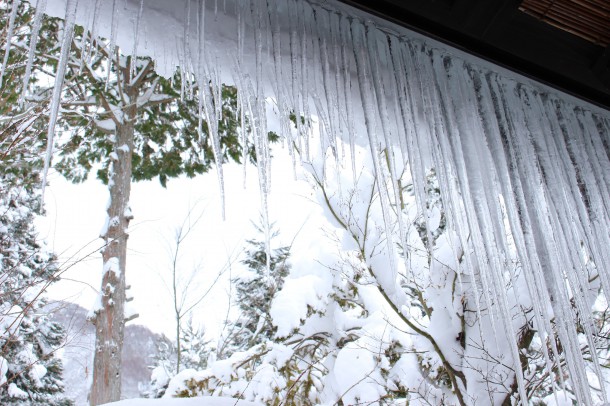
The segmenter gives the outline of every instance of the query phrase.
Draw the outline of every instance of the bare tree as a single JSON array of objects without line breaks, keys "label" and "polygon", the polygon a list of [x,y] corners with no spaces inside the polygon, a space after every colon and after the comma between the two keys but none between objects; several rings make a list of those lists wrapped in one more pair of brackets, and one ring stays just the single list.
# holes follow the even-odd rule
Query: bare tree
[{"label": "bare tree", "polygon": [[[200,290],[196,280],[204,272],[202,264],[194,265],[186,272],[181,260],[185,247],[186,241],[196,229],[203,217],[204,209],[194,215],[195,207],[191,207],[181,224],[175,228],[169,251],[170,255],[170,284],[169,288],[171,297],[175,324],[176,364],[174,374],[180,373],[183,363],[183,346],[185,332],[193,333],[192,320],[192,312],[204,301],[215,286],[230,269],[234,260],[232,254],[228,255],[226,263],[216,275],[211,284]],[[184,325],[188,319],[188,327]]]}]

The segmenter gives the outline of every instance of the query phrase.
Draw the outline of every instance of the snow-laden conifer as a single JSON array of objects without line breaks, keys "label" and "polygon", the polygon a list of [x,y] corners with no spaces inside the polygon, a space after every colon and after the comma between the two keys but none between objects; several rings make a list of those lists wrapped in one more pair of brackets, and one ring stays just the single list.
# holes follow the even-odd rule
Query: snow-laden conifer
[{"label": "snow-laden conifer", "polygon": [[[39,239],[34,225],[35,215],[41,213],[40,172],[42,164],[40,156],[45,141],[39,137],[45,123],[43,115],[44,99],[35,79],[29,83],[28,96],[21,105],[18,100],[22,93],[23,79],[25,74],[24,51],[21,47],[15,47],[5,60],[4,81],[0,94],[0,405],[72,405],[71,400],[65,396],[62,380],[62,365],[58,353],[64,344],[65,336],[63,329],[59,324],[50,321],[44,297],[46,288],[58,279],[58,270],[54,256]],[[26,37],[32,16],[25,12],[25,5],[16,3],[18,12],[13,23],[12,36],[7,37],[7,44],[13,42],[19,45]],[[0,6],[0,32],[7,34],[8,4],[4,1]]]},{"label": "snow-laden conifer", "polygon": [[[235,290],[235,302],[239,311],[239,315],[236,320],[229,323],[225,329],[225,335],[218,351],[219,358],[226,358],[238,351],[244,351],[258,344],[264,343],[273,339],[275,331],[270,313],[271,303],[274,296],[283,287],[283,281],[290,269],[289,259],[290,253],[289,247],[280,247],[272,249],[271,256],[268,262],[264,238],[246,240],[245,257],[241,263],[246,266],[244,272],[232,280]],[[263,227],[257,227],[260,236],[264,235]],[[271,236],[272,243],[279,232],[275,231]]]}]

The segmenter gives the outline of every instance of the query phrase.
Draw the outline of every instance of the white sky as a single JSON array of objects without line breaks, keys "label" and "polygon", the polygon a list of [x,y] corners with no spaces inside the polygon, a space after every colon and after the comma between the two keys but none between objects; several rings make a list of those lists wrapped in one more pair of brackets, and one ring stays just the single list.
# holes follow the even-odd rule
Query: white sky
[{"label": "white sky", "polygon": [[[238,257],[243,250],[245,240],[257,236],[250,220],[257,221],[260,217],[260,203],[256,167],[248,167],[246,189],[243,180],[243,166],[234,164],[225,166],[226,220],[221,219],[219,185],[214,171],[193,179],[170,179],[167,189],[162,188],[157,180],[135,183],[132,187],[131,207],[135,217],[130,226],[129,249],[126,275],[128,284],[132,285],[133,304],[140,317],[131,323],[144,324],[156,332],[162,332],[171,337],[174,327],[171,296],[169,292],[170,258],[169,248],[176,227],[182,223],[191,207],[195,217],[204,210],[204,215],[183,247],[179,271],[186,281],[193,269],[199,265],[201,270],[188,286],[193,298],[207,289],[229,259]],[[51,174],[45,198],[47,218],[40,219],[38,226],[40,235],[58,255],[61,263],[81,259],[78,263],[66,270],[61,281],[52,286],[49,291],[50,298],[72,301],[90,309],[95,300],[100,281],[102,264],[99,252],[102,242],[98,237],[106,215],[105,208],[108,197],[107,188],[96,179],[91,179],[83,184],[73,185],[57,174]],[[270,217],[280,231],[278,244],[289,245],[297,234],[294,250],[305,251],[324,221],[320,208],[310,200],[309,189],[304,181],[294,181],[290,158],[286,152],[276,145],[272,167],[272,192],[270,196]],[[227,314],[229,290],[228,271],[225,277],[195,310],[194,320],[204,324],[209,333],[214,337]],[[233,274],[244,267],[235,260],[230,270]]]}]

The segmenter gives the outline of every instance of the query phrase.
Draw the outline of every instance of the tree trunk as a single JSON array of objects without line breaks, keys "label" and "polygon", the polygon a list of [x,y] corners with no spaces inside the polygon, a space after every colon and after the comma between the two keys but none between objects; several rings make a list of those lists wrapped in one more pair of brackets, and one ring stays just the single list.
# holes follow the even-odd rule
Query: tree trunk
[{"label": "tree trunk", "polygon": [[[123,109],[124,121],[116,127],[116,140],[111,157],[113,160],[109,180],[110,202],[107,210],[108,218],[108,226],[103,236],[106,244],[102,251],[103,265],[103,274],[100,294],[101,308],[97,310],[93,321],[96,328],[96,340],[93,370],[93,379],[90,397],[91,406],[120,400],[121,390],[121,363],[125,321],[124,309],[126,300],[125,278],[128,231],[129,222],[132,218],[129,206],[132,170],[132,155],[134,135],[135,102]],[[137,100],[137,91],[133,99]]]}]

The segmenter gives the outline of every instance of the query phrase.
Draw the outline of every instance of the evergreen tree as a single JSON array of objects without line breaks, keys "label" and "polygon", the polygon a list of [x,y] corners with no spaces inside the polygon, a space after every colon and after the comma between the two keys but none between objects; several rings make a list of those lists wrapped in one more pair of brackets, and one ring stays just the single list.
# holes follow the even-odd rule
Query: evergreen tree
[{"label": "evergreen tree", "polygon": [[64,344],[65,336],[63,329],[59,324],[50,321],[45,309],[44,290],[57,279],[58,270],[54,263],[54,257],[38,242],[33,223],[35,214],[40,208],[40,195],[32,188],[39,187],[38,178],[32,173],[24,182],[11,173],[1,173],[0,179],[0,361],[0,405],[71,405],[71,401],[63,395],[62,368],[61,360],[54,353]]},{"label": "evergreen tree", "polygon": [[191,369],[202,370],[207,368],[208,358],[213,349],[210,345],[210,340],[205,339],[205,330],[194,326],[192,319],[189,319],[182,330],[181,339],[181,344],[182,358],[181,356],[182,369]]},{"label": "evergreen tree", "polygon": [[[26,93],[23,89],[23,83],[26,72],[25,61],[27,57],[23,44],[28,44],[32,21],[34,17],[27,3],[21,3],[18,8],[11,38],[8,37],[10,15],[12,4],[7,2],[0,2],[0,38],[1,48],[4,52],[9,41],[12,45],[3,70],[4,74],[0,88],[0,159],[3,174],[11,174],[12,177],[6,176],[4,180],[6,188],[16,182],[31,185],[39,179],[35,176],[31,176],[31,171],[39,171],[43,165],[39,155],[44,147],[45,140],[43,134],[44,125],[46,120],[45,109],[48,103],[46,96],[47,88],[39,84],[36,76],[31,76]],[[47,37],[41,37],[38,44],[45,49],[48,45]],[[36,65],[41,67],[45,64],[40,58],[36,58]],[[29,96],[21,99],[25,93]],[[2,56],[7,55],[1,51]]]},{"label": "evergreen tree", "polygon": [[149,384],[145,391],[142,392],[142,396],[148,398],[161,398],[165,393],[170,380],[175,375],[176,365],[176,347],[168,337],[162,336],[156,343],[156,354],[152,354],[153,365],[149,367],[151,370],[151,379]]},{"label": "evergreen tree", "polygon": [[[152,356],[154,363],[151,367],[151,380],[147,390],[142,393],[143,397],[154,398],[161,398],[165,393],[170,381],[177,373],[177,356],[178,346],[164,335],[157,343],[157,353]],[[210,340],[205,339],[205,330],[201,328],[196,328],[193,324],[192,319],[189,319],[186,324],[181,330],[180,338],[181,364],[181,370],[204,370],[207,366],[209,356],[215,351],[210,345]]]},{"label": "evergreen tree", "polygon": [[[246,258],[241,262],[247,267],[246,272],[233,280],[236,291],[236,301],[240,312],[238,318],[227,326],[227,336],[218,352],[219,359],[227,357],[238,351],[244,351],[256,345],[273,339],[275,331],[270,314],[271,303],[274,296],[283,286],[283,281],[290,271],[290,266],[287,261],[290,255],[289,247],[282,247],[272,250],[269,262],[267,265],[267,251],[263,240],[247,239]],[[271,239],[277,236],[277,232],[272,232]],[[258,232],[263,234],[262,229],[257,227]]]},{"label": "evergreen tree", "polygon": [[35,79],[30,82],[30,94],[38,100],[34,103],[29,98],[20,103],[25,70],[23,49],[14,46],[26,42],[32,17],[25,4],[20,4],[17,12],[12,37],[8,37],[8,14],[12,5],[4,1],[0,5],[0,31],[4,50],[8,40],[13,42],[13,51],[7,59],[0,96],[0,405],[71,405],[72,401],[63,394],[62,369],[61,360],[54,354],[65,342],[64,329],[58,324],[50,321],[45,308],[44,292],[49,285],[57,280],[58,270],[54,262],[54,257],[38,240],[33,223],[35,214],[41,212],[40,179],[39,175],[42,165],[40,157],[44,140],[39,136],[44,130],[44,90],[37,86]]}]

